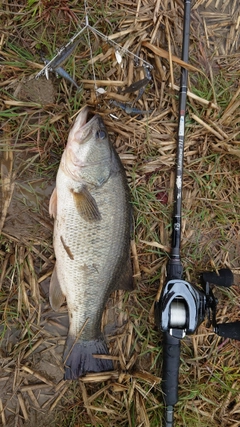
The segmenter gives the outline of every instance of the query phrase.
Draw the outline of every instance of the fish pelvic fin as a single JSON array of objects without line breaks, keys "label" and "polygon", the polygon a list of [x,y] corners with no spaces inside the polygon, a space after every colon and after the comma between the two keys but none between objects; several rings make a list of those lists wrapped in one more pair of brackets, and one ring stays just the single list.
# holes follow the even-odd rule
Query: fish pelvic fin
[{"label": "fish pelvic fin", "polygon": [[113,370],[113,364],[111,359],[107,358],[93,357],[99,355],[108,355],[108,351],[106,343],[103,338],[87,341],[79,341],[74,345],[74,338],[68,335],[65,348],[63,357],[65,368],[64,380],[75,380],[83,376],[88,373],[93,373],[109,371]]},{"label": "fish pelvic fin", "polygon": [[53,310],[57,311],[64,302],[65,301],[65,297],[63,293],[62,292],[58,279],[56,269],[56,263],[51,277],[50,283],[49,294],[49,298],[51,306],[53,309]]},{"label": "fish pelvic fin", "polygon": [[98,221],[101,219],[101,215],[98,208],[97,204],[94,198],[90,193],[86,187],[82,187],[79,191],[77,190],[71,190],[72,193],[74,198],[75,205],[80,216],[86,221]]},{"label": "fish pelvic fin", "polygon": [[56,218],[57,210],[57,191],[55,187],[51,195],[49,205],[49,211],[50,217]]}]

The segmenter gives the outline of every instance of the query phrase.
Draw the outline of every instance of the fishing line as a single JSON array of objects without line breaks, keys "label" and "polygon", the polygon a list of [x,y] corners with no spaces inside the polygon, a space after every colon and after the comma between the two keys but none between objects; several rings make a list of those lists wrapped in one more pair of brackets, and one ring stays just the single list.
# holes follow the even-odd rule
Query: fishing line
[{"label": "fishing line", "polygon": [[90,34],[89,28],[93,28],[89,26],[88,14],[87,10],[88,6],[87,0],[84,0],[85,14],[86,25],[87,33],[88,44],[90,52],[91,63],[93,76],[95,92],[96,92],[96,95],[98,95],[97,89],[96,78],[95,69],[93,59],[93,54],[92,47],[91,43]]}]

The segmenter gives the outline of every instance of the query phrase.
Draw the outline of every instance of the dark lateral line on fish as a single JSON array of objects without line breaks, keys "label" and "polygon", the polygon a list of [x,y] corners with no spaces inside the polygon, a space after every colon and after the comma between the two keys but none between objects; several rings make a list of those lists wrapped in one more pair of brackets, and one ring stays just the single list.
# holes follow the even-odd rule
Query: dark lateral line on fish
[{"label": "dark lateral line on fish", "polygon": [[60,239],[62,243],[64,248],[68,255],[71,260],[74,260],[74,257],[69,247],[69,245],[68,247],[64,241],[63,237],[61,236],[60,235]]}]

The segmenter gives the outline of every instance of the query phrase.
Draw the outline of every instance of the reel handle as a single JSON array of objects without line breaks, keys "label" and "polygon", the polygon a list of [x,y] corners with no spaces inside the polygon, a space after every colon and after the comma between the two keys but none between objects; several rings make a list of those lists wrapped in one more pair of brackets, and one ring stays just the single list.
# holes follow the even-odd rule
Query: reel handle
[{"label": "reel handle", "polygon": [[240,321],[236,321],[236,322],[225,323],[221,324],[217,324],[215,328],[215,333],[216,333],[220,336],[227,338],[234,339],[240,341]]},{"label": "reel handle", "polygon": [[203,272],[202,275],[204,282],[208,282],[214,284],[218,286],[229,287],[233,284],[233,278],[234,280],[233,274],[231,270],[227,268],[223,268],[223,269],[218,270],[218,274],[215,272]]}]

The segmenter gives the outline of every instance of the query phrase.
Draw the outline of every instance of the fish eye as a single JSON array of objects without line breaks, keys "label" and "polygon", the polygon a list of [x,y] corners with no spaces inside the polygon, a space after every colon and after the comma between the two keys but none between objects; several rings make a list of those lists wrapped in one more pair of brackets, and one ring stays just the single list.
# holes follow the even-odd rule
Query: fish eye
[{"label": "fish eye", "polygon": [[106,138],[106,132],[103,130],[98,130],[96,134],[97,138],[102,139]]}]

